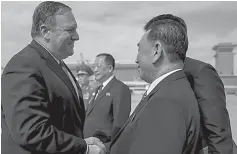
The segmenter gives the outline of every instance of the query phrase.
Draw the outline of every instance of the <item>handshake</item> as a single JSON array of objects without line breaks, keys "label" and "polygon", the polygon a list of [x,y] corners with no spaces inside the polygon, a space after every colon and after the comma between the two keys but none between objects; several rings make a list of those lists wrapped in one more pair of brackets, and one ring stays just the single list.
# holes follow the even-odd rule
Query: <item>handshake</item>
[{"label": "handshake", "polygon": [[88,150],[87,148],[87,153],[85,154],[106,154],[106,150],[105,146],[98,138],[94,137],[88,137],[90,138],[86,138],[85,140],[88,146],[87,145]]}]

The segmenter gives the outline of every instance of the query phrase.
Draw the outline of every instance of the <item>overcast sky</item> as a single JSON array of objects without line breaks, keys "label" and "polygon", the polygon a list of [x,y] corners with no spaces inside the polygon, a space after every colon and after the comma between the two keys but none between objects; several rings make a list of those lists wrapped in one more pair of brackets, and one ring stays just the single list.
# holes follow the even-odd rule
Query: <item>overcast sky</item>
[{"label": "overcast sky", "polygon": [[[72,9],[78,24],[78,32],[80,37],[79,41],[75,43],[75,54],[66,60],[67,63],[73,63],[80,59],[80,52],[83,52],[85,59],[92,60],[96,54],[103,52],[111,53],[117,61],[127,61],[134,62],[137,51],[137,44],[143,33],[143,27],[149,19],[160,14],[169,13],[182,17],[185,21],[188,27],[189,45],[188,56],[210,63],[213,65],[215,64],[213,56],[215,53],[212,49],[213,46],[221,42],[226,42],[237,43],[237,2],[153,2],[108,2],[82,2],[65,2],[64,3],[70,6]],[[1,2],[1,33],[1,61],[3,67],[11,57],[28,44],[31,40],[30,34],[32,19],[32,15],[35,8],[40,2],[21,2]],[[235,75],[237,72],[237,54],[235,54]],[[233,52],[237,53],[237,46]]]}]

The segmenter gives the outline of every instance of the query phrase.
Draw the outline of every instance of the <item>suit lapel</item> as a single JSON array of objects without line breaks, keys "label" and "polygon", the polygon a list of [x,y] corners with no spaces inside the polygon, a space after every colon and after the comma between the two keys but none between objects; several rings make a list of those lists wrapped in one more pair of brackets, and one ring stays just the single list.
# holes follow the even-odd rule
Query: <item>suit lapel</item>
[{"label": "suit lapel", "polygon": [[61,80],[65,83],[72,93],[73,95],[76,99],[77,101],[78,99],[78,98],[74,87],[71,82],[71,81],[66,73],[67,72],[64,72],[60,65],[56,63],[57,62],[53,59],[52,58],[54,57],[49,57],[51,58],[48,58],[46,63],[51,70],[56,74],[57,74],[57,76],[61,78]]},{"label": "suit lapel", "polygon": [[112,79],[104,88],[95,99],[96,102],[100,100],[111,88],[113,84],[117,79],[114,77]]},{"label": "suit lapel", "polygon": [[115,136],[111,143],[111,145],[115,142],[113,141],[117,141],[116,140],[120,135],[124,129],[129,123],[129,121],[130,123],[135,116],[137,112],[138,113],[140,110],[146,103],[148,99],[148,97],[146,97],[142,100],[141,100],[136,108],[133,113],[132,113],[124,124],[119,131]]},{"label": "suit lapel", "polygon": [[92,95],[91,99],[89,101],[88,110],[87,108],[86,114],[90,114],[88,113],[90,112],[92,107],[93,107],[93,104],[95,100],[96,95],[99,89],[99,87],[97,87],[94,93],[94,95]]},{"label": "suit lapel", "polygon": [[106,95],[106,94],[111,88],[114,82],[116,82],[117,79],[114,77],[113,78],[104,88],[94,100],[94,102],[93,100],[90,104],[91,108],[90,106],[87,111],[88,111],[87,114],[88,116],[90,114],[92,110],[100,99]]},{"label": "suit lapel", "polygon": [[66,64],[64,64],[68,71],[72,77],[76,85],[77,90],[78,88],[79,97],[83,97],[82,91],[76,79],[71,71]]},{"label": "suit lapel", "polygon": [[68,76],[63,70],[61,67],[56,61],[48,52],[49,51],[45,51],[47,50],[45,49],[39,44],[35,41],[33,40],[30,45],[30,47],[36,49],[36,50],[40,55],[42,58],[46,60],[46,64],[60,79],[65,83],[72,93],[75,99],[78,100],[78,98],[75,90]]},{"label": "suit lapel", "polygon": [[128,124],[132,121],[133,121],[133,120],[137,114],[138,113],[142,110],[152,96],[157,92],[158,92],[158,90],[175,80],[182,78],[186,77],[185,76],[184,72],[182,70],[178,71],[170,75],[160,82],[146,97],[142,100],[141,101],[136,108],[132,114],[124,124],[114,138],[111,143],[111,147],[112,145],[117,139],[123,131]]}]

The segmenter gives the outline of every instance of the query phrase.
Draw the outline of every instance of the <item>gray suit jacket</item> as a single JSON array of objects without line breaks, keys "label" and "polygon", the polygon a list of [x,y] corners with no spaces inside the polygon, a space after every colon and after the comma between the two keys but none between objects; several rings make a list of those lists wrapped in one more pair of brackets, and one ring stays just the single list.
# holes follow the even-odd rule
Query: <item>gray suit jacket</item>
[{"label": "gray suit jacket", "polygon": [[114,77],[104,88],[99,94],[94,101],[89,104],[88,107],[86,114],[86,117],[84,129],[84,133],[85,137],[95,136],[105,143],[109,143],[111,140],[117,133],[124,123],[128,118],[131,110],[131,93],[128,86],[118,80]]}]

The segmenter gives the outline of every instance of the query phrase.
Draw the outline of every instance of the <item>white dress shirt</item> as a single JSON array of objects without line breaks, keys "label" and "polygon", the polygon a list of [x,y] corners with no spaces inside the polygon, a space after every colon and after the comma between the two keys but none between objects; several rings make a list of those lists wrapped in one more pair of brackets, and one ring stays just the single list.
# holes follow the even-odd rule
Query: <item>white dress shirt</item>
[{"label": "white dress shirt", "polygon": [[177,69],[175,70],[174,70],[163,75],[159,77],[151,83],[147,91],[147,95],[158,85],[161,81],[173,73],[178,71],[183,69]]},{"label": "white dress shirt", "polygon": [[113,79],[114,75],[112,75],[112,76],[107,79],[107,80],[102,83],[103,87],[102,85],[102,91],[106,85]]},{"label": "white dress shirt", "polygon": [[112,76],[108,78],[105,82],[102,83],[102,87],[101,90],[96,93],[95,100],[99,94],[109,82],[113,79],[114,75],[112,75]]}]

